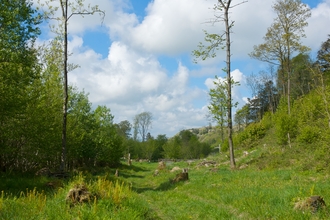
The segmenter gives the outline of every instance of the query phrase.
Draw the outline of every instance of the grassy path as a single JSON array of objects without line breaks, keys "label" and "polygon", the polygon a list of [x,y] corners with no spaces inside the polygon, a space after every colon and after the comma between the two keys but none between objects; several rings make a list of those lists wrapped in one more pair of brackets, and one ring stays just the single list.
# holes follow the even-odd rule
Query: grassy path
[{"label": "grassy path", "polygon": [[141,168],[135,172],[133,170],[131,178],[127,173],[127,181],[131,182],[134,190],[138,192],[141,198],[147,202],[151,210],[155,213],[154,219],[329,219],[328,209],[315,214],[293,210],[294,202],[300,198],[304,198],[314,194],[319,194],[330,201],[330,193],[327,189],[330,185],[329,181],[326,177],[316,176],[311,173],[300,173],[290,170],[275,170],[271,171],[245,170],[229,170],[226,168],[218,168],[212,171],[208,168],[195,165],[190,167],[189,174],[189,181],[171,184],[169,180],[175,178],[175,173],[171,173],[170,170],[173,166],[183,167],[188,166],[183,162],[179,163],[171,164],[157,176],[153,176],[154,169],[157,169],[157,163],[143,163],[135,165]]}]

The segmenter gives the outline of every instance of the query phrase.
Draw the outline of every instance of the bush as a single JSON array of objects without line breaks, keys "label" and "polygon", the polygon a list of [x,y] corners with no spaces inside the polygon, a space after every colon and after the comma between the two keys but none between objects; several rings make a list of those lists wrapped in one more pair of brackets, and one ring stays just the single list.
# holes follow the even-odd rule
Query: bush
[{"label": "bush", "polygon": [[236,144],[242,145],[245,147],[249,147],[254,143],[262,138],[266,135],[266,129],[262,123],[253,123],[249,125],[245,129],[245,130],[238,134],[236,138],[235,137],[235,142],[237,141],[238,143]]},{"label": "bush", "polygon": [[263,117],[261,121],[261,123],[264,127],[267,130],[271,128],[272,126],[273,128],[273,114],[269,112],[266,112]]},{"label": "bush", "polygon": [[278,139],[278,143],[284,145],[288,143],[288,134],[290,134],[290,138],[294,138],[296,137],[297,129],[297,120],[286,113],[282,112],[278,114],[277,113],[276,128],[276,135]]},{"label": "bush", "polygon": [[320,129],[319,128],[306,125],[305,126],[301,128],[299,135],[297,137],[298,142],[303,143],[305,143],[310,144],[318,141],[320,137],[321,133]]},{"label": "bush", "polygon": [[229,149],[229,143],[228,139],[225,139],[221,145],[221,152],[227,152]]},{"label": "bush", "polygon": [[193,159],[205,157],[211,152],[211,148],[210,144],[205,143],[201,143],[198,139],[197,135],[188,130],[184,130],[179,133],[179,134],[175,136],[171,139],[163,146],[164,154],[165,158],[178,159]]}]

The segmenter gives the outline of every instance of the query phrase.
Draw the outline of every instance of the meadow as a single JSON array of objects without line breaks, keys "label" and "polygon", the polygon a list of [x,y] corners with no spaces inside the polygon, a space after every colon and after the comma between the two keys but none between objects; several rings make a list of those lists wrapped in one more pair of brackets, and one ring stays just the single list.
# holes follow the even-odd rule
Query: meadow
[{"label": "meadow", "polygon": [[[260,152],[254,150],[248,155],[239,155],[238,160],[241,168],[230,169],[228,165],[228,159],[226,155],[211,156],[203,160],[172,162],[166,162],[166,167],[159,169],[158,162],[135,162],[130,166],[123,164],[119,169],[119,177],[114,176],[115,170],[110,168],[88,172],[78,172],[69,179],[59,179],[31,176],[19,176],[12,174],[1,174],[0,219],[157,219],[330,219],[329,207],[321,208],[315,213],[307,209],[294,209],[296,203],[312,195],[321,195],[326,203],[330,201],[330,185],[328,180],[329,176],[322,172],[308,171],[303,171],[288,167],[279,169],[261,169],[248,162],[260,156]],[[88,199],[81,203],[77,202],[73,204],[67,199],[67,195],[71,188],[83,185],[88,191]],[[171,181],[181,172],[181,168],[189,168],[189,180],[175,183]],[[170,172],[175,167],[180,167],[178,171]],[[155,169],[159,170],[155,176]]]}]

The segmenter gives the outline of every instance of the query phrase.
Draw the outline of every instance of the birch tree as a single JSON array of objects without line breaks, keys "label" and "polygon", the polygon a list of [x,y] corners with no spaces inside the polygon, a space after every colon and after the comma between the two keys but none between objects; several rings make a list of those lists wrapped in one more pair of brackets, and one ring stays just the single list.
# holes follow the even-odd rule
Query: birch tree
[{"label": "birch tree", "polygon": [[274,22],[268,29],[264,38],[265,43],[255,46],[253,50],[249,55],[253,58],[279,66],[278,74],[278,78],[281,79],[282,89],[282,94],[287,96],[288,114],[290,114],[290,89],[291,83],[290,81],[292,73],[292,58],[295,54],[309,52],[309,48],[301,44],[301,38],[306,37],[304,33],[304,28],[308,25],[307,20],[311,15],[310,10],[306,4],[302,4],[300,0],[277,0],[273,7],[272,7],[276,15]]},{"label": "birch tree", "polygon": [[[86,9],[84,5],[84,0],[68,1],[70,0],[50,0],[44,4],[38,3],[42,6],[47,6],[48,11],[44,13],[46,19],[55,20],[59,23],[58,27],[51,26],[51,30],[56,33],[63,43],[63,55],[62,59],[63,64],[62,68],[63,74],[63,89],[64,87],[63,96],[63,110],[62,143],[62,147],[60,168],[61,172],[66,170],[66,159],[67,149],[66,145],[67,127],[67,120],[68,98],[68,72],[78,67],[77,65],[73,65],[68,63],[68,58],[69,54],[68,49],[68,26],[70,18],[76,15],[84,16],[85,15],[92,15],[98,12],[104,19],[105,12],[99,9],[97,5],[93,6],[88,5]],[[56,17],[56,13],[60,8],[60,15]],[[60,5],[58,7],[54,7],[54,3],[58,3]]]},{"label": "birch tree", "polygon": [[248,1],[243,1],[235,5],[232,5],[233,0],[218,0],[215,5],[214,10],[220,12],[220,15],[215,14],[215,18],[212,23],[220,22],[224,23],[225,29],[221,34],[212,34],[205,32],[205,42],[210,45],[206,46],[202,43],[198,44],[198,49],[193,51],[193,55],[198,59],[204,60],[208,58],[212,58],[216,57],[216,51],[219,49],[226,49],[226,67],[224,70],[227,76],[226,81],[227,88],[226,89],[227,117],[228,139],[230,155],[230,162],[232,169],[236,166],[234,154],[234,149],[232,135],[233,131],[232,114],[232,106],[233,108],[232,99],[232,87],[231,64],[231,35],[232,29],[234,25],[234,21],[230,21],[229,13],[230,9]]}]

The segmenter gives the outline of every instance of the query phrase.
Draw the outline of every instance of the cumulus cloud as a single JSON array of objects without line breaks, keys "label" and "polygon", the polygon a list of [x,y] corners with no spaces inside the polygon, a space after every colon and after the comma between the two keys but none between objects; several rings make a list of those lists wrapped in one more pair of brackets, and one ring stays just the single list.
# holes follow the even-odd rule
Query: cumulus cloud
[{"label": "cumulus cloud", "polygon": [[[70,62],[79,64],[80,68],[70,73],[69,77],[69,81],[80,88],[84,88],[89,93],[89,97],[94,105],[107,105],[115,116],[115,121],[119,122],[123,120],[127,120],[132,121],[135,115],[145,111],[149,111],[153,113],[154,119],[153,131],[155,135],[163,133],[172,135],[181,129],[190,127],[190,125],[201,126],[205,124],[204,111],[194,107],[192,102],[199,99],[201,100],[205,98],[205,91],[199,88],[189,88],[189,69],[180,63],[178,65],[177,70],[171,77],[166,74],[166,70],[162,67],[156,58],[148,53],[138,53],[128,46],[121,42],[113,42],[109,50],[109,55],[106,60],[90,49],[82,48],[83,43],[80,37],[74,36],[70,42],[70,50],[75,51],[75,56],[70,57]],[[191,116],[195,118],[191,122]]]},{"label": "cumulus cloud", "polygon": [[308,26],[306,29],[306,38],[302,40],[307,46],[311,47],[312,51],[314,52],[320,49],[322,42],[326,41],[328,38],[329,33],[330,35],[330,31],[327,27],[329,26],[330,18],[330,0],[323,0],[323,2],[319,3],[316,8],[311,8],[312,15],[308,20]]}]

